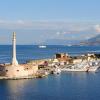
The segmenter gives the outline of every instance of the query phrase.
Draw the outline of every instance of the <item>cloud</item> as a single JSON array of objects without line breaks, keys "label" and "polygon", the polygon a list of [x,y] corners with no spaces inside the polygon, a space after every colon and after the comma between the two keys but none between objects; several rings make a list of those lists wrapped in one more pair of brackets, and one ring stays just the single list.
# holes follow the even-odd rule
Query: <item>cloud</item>
[{"label": "cloud", "polygon": [[31,28],[32,26],[32,22],[31,21],[27,21],[21,20],[12,21],[8,20],[10,21],[6,20],[0,20],[0,28],[7,29],[22,29]]},{"label": "cloud", "polygon": [[18,20],[17,23],[23,25],[25,24],[23,20]]},{"label": "cloud", "polygon": [[96,31],[96,32],[100,33],[100,25],[98,24],[94,26],[94,28]]},{"label": "cloud", "polygon": [[56,32],[57,35],[60,35],[62,33],[60,32]]},{"label": "cloud", "polygon": [[[99,32],[100,32],[100,26],[99,24],[89,23],[85,22],[87,23],[83,22],[85,23],[77,22],[72,22],[74,23],[70,22],[66,22],[62,21],[63,22],[59,21],[48,21],[44,20],[40,21],[26,20],[18,19],[20,20],[2,20],[1,18],[0,23],[0,29],[9,29],[14,30],[18,29],[19,31],[19,29],[24,30],[56,30],[55,33],[55,35],[60,36],[64,35],[62,36],[64,36],[68,34],[82,34],[82,33],[84,34],[85,32],[89,32],[91,37],[91,33],[91,32],[95,31],[97,31],[93,33],[92,34],[93,34],[97,32]],[[48,31],[47,34],[50,34]]]},{"label": "cloud", "polygon": [[[0,30],[1,28],[0,33],[1,31],[0,36],[1,34],[0,39],[3,41],[7,41],[5,40],[9,39],[9,35],[7,38],[8,39],[6,39],[2,37],[2,33],[6,35],[11,33],[13,31],[15,31],[19,34],[17,34],[19,38],[20,43],[22,40],[23,39],[19,37],[22,37],[24,33],[24,37],[26,37],[24,42],[26,43],[26,41],[37,41],[39,39],[40,42],[45,40],[45,39],[58,39],[73,40],[78,40],[85,39],[85,40],[97,35],[100,34],[100,25],[95,23],[91,23],[83,22],[85,23],[77,22],[72,22],[74,23],[70,22],[58,21],[59,22],[55,21],[41,21],[25,20],[20,19],[18,20],[0,20]],[[28,35],[30,37],[29,40],[27,39]],[[44,36],[46,38],[44,39]]]}]

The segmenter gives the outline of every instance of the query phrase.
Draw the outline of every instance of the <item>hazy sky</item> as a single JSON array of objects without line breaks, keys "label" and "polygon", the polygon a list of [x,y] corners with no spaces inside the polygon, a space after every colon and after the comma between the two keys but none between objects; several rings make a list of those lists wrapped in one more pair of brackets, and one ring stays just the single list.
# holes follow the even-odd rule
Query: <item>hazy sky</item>
[{"label": "hazy sky", "polygon": [[16,31],[17,35],[17,43],[20,44],[28,44],[39,43],[49,39],[56,39],[75,40],[79,39],[81,40],[90,38],[98,34],[100,34],[100,0],[0,0],[0,44],[7,44],[11,43],[11,36],[13,31]]}]

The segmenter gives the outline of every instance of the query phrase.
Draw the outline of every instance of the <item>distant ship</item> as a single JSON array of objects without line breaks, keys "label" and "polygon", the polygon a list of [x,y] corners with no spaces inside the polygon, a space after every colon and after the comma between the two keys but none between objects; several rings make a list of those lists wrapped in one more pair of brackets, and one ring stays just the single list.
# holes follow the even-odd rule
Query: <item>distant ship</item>
[{"label": "distant ship", "polygon": [[37,47],[42,48],[46,48],[46,46],[44,45],[40,45]]}]

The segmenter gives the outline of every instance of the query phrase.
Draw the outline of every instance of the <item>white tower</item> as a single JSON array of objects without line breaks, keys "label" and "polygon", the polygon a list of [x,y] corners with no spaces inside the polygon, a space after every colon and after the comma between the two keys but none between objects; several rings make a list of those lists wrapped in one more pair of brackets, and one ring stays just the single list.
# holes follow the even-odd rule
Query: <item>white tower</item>
[{"label": "white tower", "polygon": [[18,62],[16,58],[16,34],[17,33],[13,32],[13,36],[12,41],[13,48],[11,49],[13,49],[12,54],[12,65],[16,65],[14,66],[18,65]]}]

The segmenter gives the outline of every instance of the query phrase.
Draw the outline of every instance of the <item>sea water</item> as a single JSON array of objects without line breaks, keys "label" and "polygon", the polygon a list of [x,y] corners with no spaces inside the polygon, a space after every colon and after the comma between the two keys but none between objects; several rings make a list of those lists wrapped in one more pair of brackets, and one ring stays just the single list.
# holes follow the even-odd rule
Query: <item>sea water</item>
[{"label": "sea water", "polygon": [[[17,45],[17,58],[19,62],[20,63],[24,63],[28,60],[37,59],[52,58],[53,58],[56,53],[68,53],[70,55],[78,55],[88,53],[88,52],[91,53],[93,52],[100,53],[100,46],[65,46],[61,45],[63,46],[59,45],[50,45],[45,48],[40,48],[36,45]],[[12,58],[12,46],[10,45],[0,45],[0,63],[7,63],[11,62]]]},{"label": "sea water", "polygon": [[13,80],[0,80],[0,100],[100,100],[100,73],[83,73],[85,72],[77,73],[65,72],[59,75],[50,75],[47,77],[39,79],[35,79]]}]

